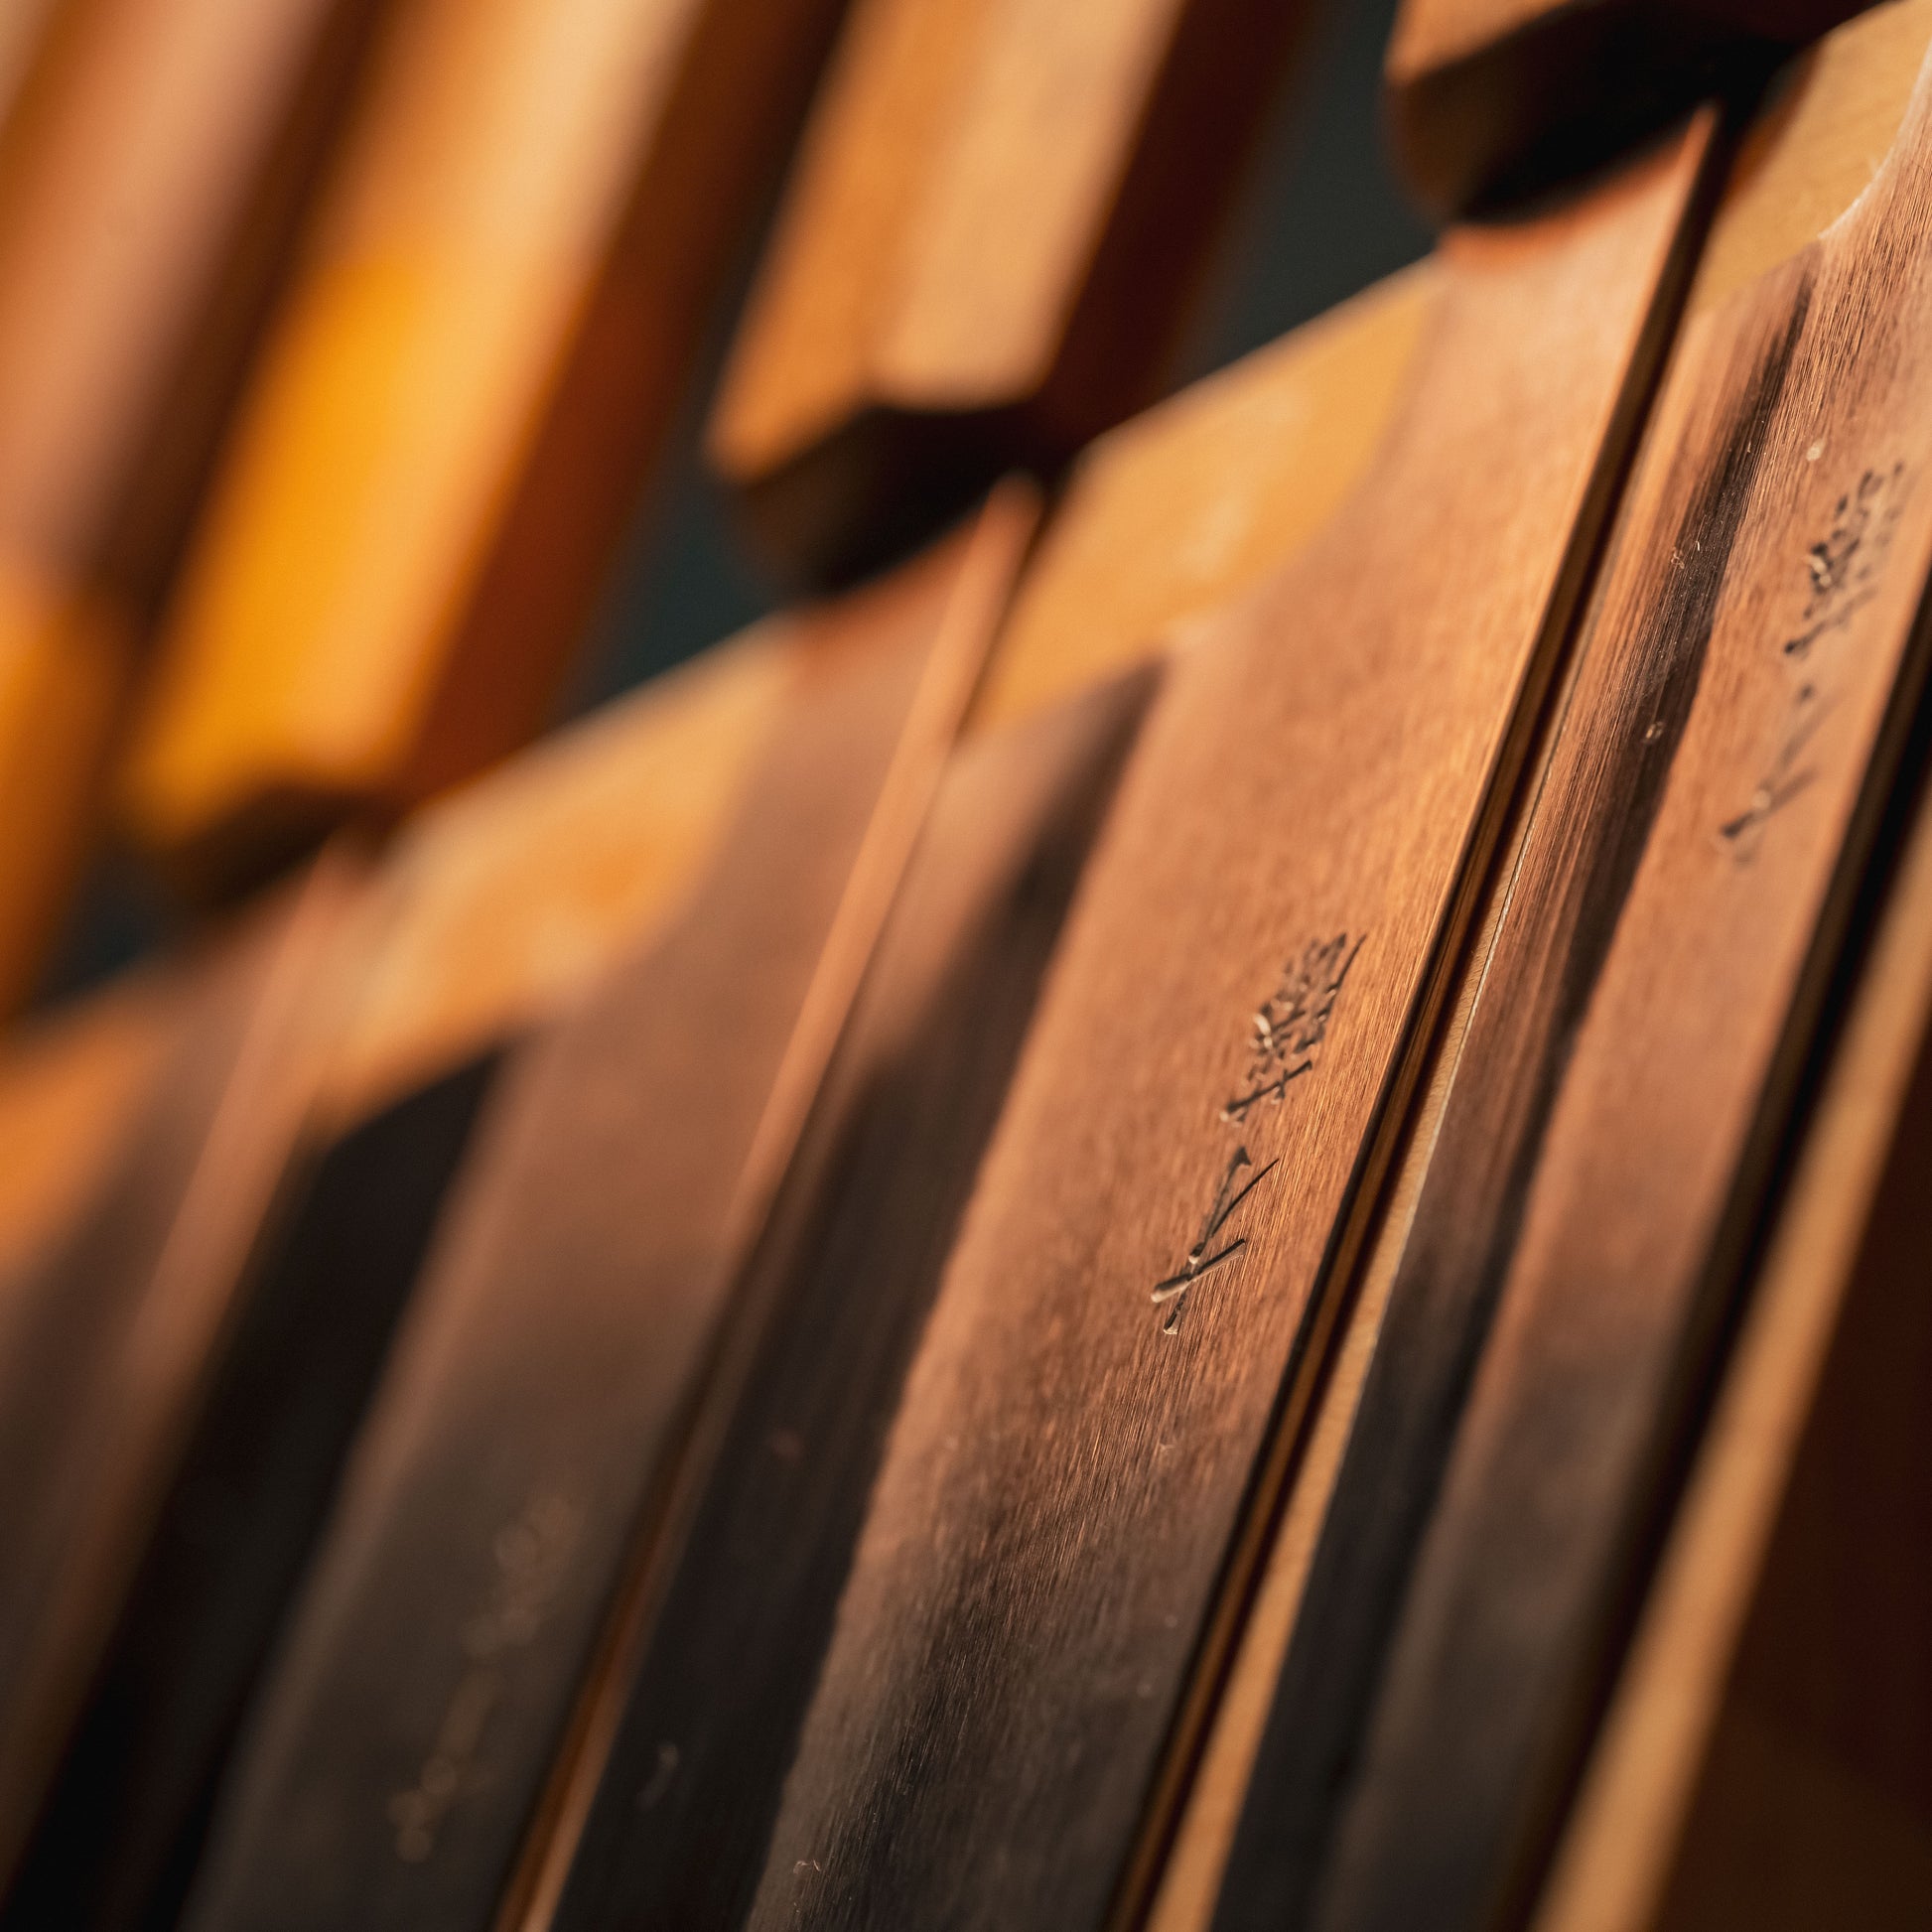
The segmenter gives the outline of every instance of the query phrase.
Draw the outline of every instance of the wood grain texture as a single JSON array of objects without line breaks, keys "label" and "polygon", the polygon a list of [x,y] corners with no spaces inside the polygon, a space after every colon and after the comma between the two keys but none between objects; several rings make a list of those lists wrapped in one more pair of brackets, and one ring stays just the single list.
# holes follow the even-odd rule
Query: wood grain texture
[{"label": "wood grain texture", "polygon": [[1744,1318],[1536,1923],[1552,1932],[1614,1932],[1662,1924],[1908,1924],[1926,1915],[1923,1644],[1927,1472],[1920,1397],[1927,1369],[1918,1214],[1932,1126],[1932,818],[1920,801],[1828,1063]]},{"label": "wood grain texture", "polygon": [[819,614],[785,712],[724,838],[675,921],[520,1056],[499,1086],[448,1211],[277,1674],[229,1787],[228,1807],[191,1925],[489,1926],[539,1808],[630,1559],[663,1494],[738,1265],[782,1172],[981,662],[1030,518],[1003,501],[965,537],[885,585]]},{"label": "wood grain texture", "polygon": [[[1483,800],[1519,747],[1519,712],[1564,628],[1658,293],[1704,148],[1689,136],[1587,205],[1504,232],[1457,231],[1441,257],[1446,285],[1405,406],[1363,487],[1320,536],[1176,664],[1142,736],[1080,891],[894,1426],[750,1922],[761,1926],[1096,1926],[1121,1883],[1207,1625],[1258,1455],[1322,1326],[1331,1257],[1347,1250],[1444,946],[1456,926],[1461,869],[1483,841]],[[1533,361],[1512,351],[1526,333],[1545,348]]]},{"label": "wood grain texture", "polygon": [[289,299],[278,318],[164,636],[164,663],[122,780],[132,830],[190,879],[217,886],[271,863],[346,812],[394,810],[505,754],[542,726],[682,383],[712,296],[802,102],[837,9],[823,0],[406,0]]},{"label": "wood grain texture", "polygon": [[10,1871],[141,1558],[153,1519],[240,1302],[259,1229],[313,1092],[347,889],[339,867],[329,863],[286,904],[268,910],[203,965],[162,1072],[87,1213],[10,1296],[6,1357],[0,1365],[0,1508],[12,1549],[1,1594],[0,1860]]},{"label": "wood grain texture", "polygon": [[324,1519],[345,1456],[490,1089],[517,1045],[677,917],[809,657],[809,626],[774,621],[672,674],[416,814],[358,898],[352,975],[330,1038],[314,1120],[288,1162],[251,1275],[249,1310],[227,1346],[23,1867],[0,1925],[109,1932],[173,1920],[193,1869],[213,1792],[248,1695]]},{"label": "wood grain texture", "polygon": [[557,1908],[534,1910],[525,1923],[584,1928],[621,1922],[723,1928],[742,1923],[902,1381],[1089,844],[1148,691],[1145,676],[1099,690],[1029,723],[978,737],[948,772],[741,1300],[735,1331],[737,1367],[717,1388],[718,1443],[682,1535],[660,1561],[662,1601],[613,1695],[620,1708]]},{"label": "wood grain texture", "polygon": [[1402,0],[1385,62],[1385,111],[1397,162],[1411,190],[1437,214],[1447,216],[1532,195],[1556,178],[1587,168],[1725,86],[1748,91],[1778,61],[1862,10],[1854,0]]},{"label": "wood grain texture", "polygon": [[0,856],[0,1005],[27,993],[97,827],[109,746],[262,321],[286,271],[289,249],[382,10],[382,0],[73,0],[49,27],[17,112],[0,137],[0,761],[10,835]]},{"label": "wood grain texture", "polygon": [[850,574],[948,514],[1011,463],[1060,460],[1155,396],[1230,192],[1306,10],[1244,0],[859,0],[843,38],[728,368],[710,432],[711,453],[769,553],[793,571],[818,580]]},{"label": "wood grain texture", "polygon": [[[1910,430],[1928,336],[1920,253],[1927,131],[1921,91],[1885,169],[1827,234],[1724,298],[1693,302],[1620,520],[1497,932],[1357,1432],[1364,1495],[1376,1498],[1377,1546],[1364,1561],[1338,1493],[1333,1591],[1298,1633],[1224,1903],[1223,1923],[1475,1926],[1516,1908],[1536,1874],[1676,1443],[1750,1218],[1920,674],[1913,640],[1932,533]],[[1333,1720],[1336,1645],[1348,1634],[1352,1698],[1377,1681],[1372,1647],[1394,1622],[1366,1726]]]},{"label": "wood grain texture", "polygon": [[1441,280],[1426,262],[1389,278],[1324,316],[1193,385],[1109,433],[1080,457],[1025,576],[971,720],[976,730],[1026,716],[1157,655],[1185,626],[1256,584],[1318,530],[1358,483],[1399,403]]}]

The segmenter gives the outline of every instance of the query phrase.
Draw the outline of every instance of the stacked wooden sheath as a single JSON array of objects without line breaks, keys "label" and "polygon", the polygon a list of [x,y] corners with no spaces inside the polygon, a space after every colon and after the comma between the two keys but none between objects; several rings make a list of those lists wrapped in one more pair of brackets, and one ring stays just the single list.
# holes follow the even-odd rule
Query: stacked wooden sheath
[{"label": "stacked wooden sheath", "polygon": [[[19,0],[0,26],[0,1932],[1893,1932],[1932,1921],[1932,1],[1404,0],[1384,75],[1393,153],[1442,230],[1432,255],[1228,368],[1173,386],[1255,150],[1308,71],[1313,0]],[[681,419],[703,405],[705,455],[788,600],[776,614],[609,704],[553,725]],[[168,942],[80,993],[35,996],[85,879],[136,866],[177,908]]]}]

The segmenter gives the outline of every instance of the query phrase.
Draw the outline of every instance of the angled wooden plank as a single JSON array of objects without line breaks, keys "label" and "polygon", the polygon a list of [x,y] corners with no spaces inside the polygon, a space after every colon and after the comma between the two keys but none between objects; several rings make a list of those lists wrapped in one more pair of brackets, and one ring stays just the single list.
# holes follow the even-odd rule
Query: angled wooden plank
[{"label": "angled wooden plank", "polygon": [[[1715,233],[1619,523],[1556,737],[1521,840],[1348,1457],[1277,1701],[1223,1900],[1221,1924],[1482,1925],[1534,1882],[1655,1507],[1747,1230],[1921,673],[1910,649],[1932,537],[1909,427],[1932,325],[1912,274],[1926,135],[1895,89],[1863,152],[1898,134],[1877,176],[1838,177],[1852,209],[1818,235],[1815,205],[1779,194],[1781,143],[1804,138],[1805,110],[1777,109]],[[1843,30],[1896,74],[1898,13]],[[1868,112],[1868,86],[1839,104]]]},{"label": "angled wooden plank", "polygon": [[133,1576],[153,1514],[204,1391],[206,1368],[238,1308],[259,1229],[313,1095],[348,891],[341,866],[324,863],[287,902],[263,911],[201,964],[164,1067],[87,1212],[11,1291],[5,1361],[0,1363],[0,1507],[13,1553],[0,1589],[0,1669],[5,1685],[0,1740],[0,1859],[10,1873]]},{"label": "angled wooden plank", "polygon": [[714,1404],[718,1437],[674,1549],[665,1553],[648,1632],[611,1674],[610,1748],[589,1753],[577,1780],[584,1827],[560,1834],[524,1925],[734,1924],[743,1920],[897,1394],[1078,874],[1148,689],[1142,677],[969,743],[947,775],[743,1298],[734,1336],[741,1362]]},{"label": "angled wooden plank", "polygon": [[711,298],[804,95],[837,7],[828,0],[407,0],[248,396],[163,640],[164,659],[123,779],[133,833],[187,877],[217,885],[273,862],[345,814],[404,805],[503,755],[541,727],[683,380]]},{"label": "angled wooden plank", "polygon": [[[1485,801],[1521,751],[1522,721],[1563,636],[1633,405],[1706,139],[1702,126],[1586,204],[1503,232],[1457,231],[1440,258],[1446,283],[1402,409],[1364,485],[1315,541],[1179,659],[1150,716],[1085,878],[898,1410],[750,1919],[752,1925],[1096,1925],[1123,1884],[1211,1613],[1257,1460],[1332,1316],[1322,1286],[1353,1232],[1460,908],[1463,867],[1489,834]],[[1465,487],[1478,450],[1489,488]]]},{"label": "angled wooden plank", "polygon": [[[673,919],[711,854],[797,673],[780,625],[724,646],[422,811],[405,829],[363,894],[345,1016],[329,1040],[313,1121],[290,1156],[250,1278],[248,1313],[224,1339],[220,1357],[26,1859],[0,1913],[0,1926],[60,1924],[78,1932],[114,1932],[171,1919],[191,1876],[208,1807],[243,1707],[318,1532],[355,1427],[499,1065],[523,1039]],[[90,1105],[113,1007],[43,1072],[53,1041],[0,1094],[0,1138],[36,1131],[35,1157],[14,1171],[32,1202],[0,1196],[0,1235],[46,1211],[48,1152],[74,1166],[41,1096],[54,1075]]]},{"label": "angled wooden plank", "polygon": [[1923,1642],[1931,1479],[1921,1398],[1929,1366],[1921,1208],[1932,1127],[1932,821],[1920,800],[1849,1002],[1703,1442],[1536,1921],[1550,1932],[1623,1932],[1664,1925],[1912,1924],[1932,1909]]},{"label": "angled wooden plank", "polygon": [[229,1785],[226,1814],[188,1924],[488,1926],[544,1797],[635,1546],[660,1507],[745,1245],[757,1232],[822,1071],[978,671],[1032,516],[1019,499],[1001,498],[945,549],[846,602],[799,619],[798,675],[722,843],[671,925],[514,1062],[452,1199],[282,1660]]},{"label": "angled wooden plank", "polygon": [[660,1536],[649,1608],[629,1649],[606,1674],[604,1731],[584,1752],[524,1924],[729,1923],[743,1917],[906,1364],[1006,1086],[1066,905],[1144,693],[1137,678],[1185,627],[1300,548],[1356,479],[1387,423],[1434,295],[1435,278],[1415,270],[1148,413],[1089,453],[1026,572],[975,706],[970,740],[947,776],[747,1286],[734,1331],[742,1365],[714,1390],[718,1446],[691,1493],[684,1529]]},{"label": "angled wooden plank", "polygon": [[12,831],[0,853],[0,1005],[15,1004],[29,989],[95,830],[105,759],[142,643],[156,617],[260,325],[382,10],[381,0],[272,0],[241,10],[218,0],[72,0],[50,29],[16,118],[0,141],[0,809]]},{"label": "angled wooden plank", "polygon": [[1134,0],[1128,5],[1059,0],[861,0],[844,35],[721,391],[709,437],[714,464],[739,492],[765,547],[796,573],[832,579],[878,559],[955,509],[1009,463],[1060,459],[1153,398],[1234,181],[1305,11],[1298,4],[1258,8],[1232,0]]},{"label": "angled wooden plank", "polygon": [[1402,0],[1385,62],[1387,119],[1397,161],[1411,189],[1442,216],[1532,194],[1552,177],[1589,166],[1725,84],[1747,90],[1778,61],[1858,13],[1868,0],[1671,0],[1661,5],[1632,4],[1630,0]]}]

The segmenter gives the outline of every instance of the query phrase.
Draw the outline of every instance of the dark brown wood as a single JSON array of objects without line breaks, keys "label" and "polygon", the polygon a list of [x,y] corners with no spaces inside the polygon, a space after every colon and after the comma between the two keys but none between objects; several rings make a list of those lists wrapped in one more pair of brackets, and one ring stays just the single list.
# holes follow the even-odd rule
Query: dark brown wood
[{"label": "dark brown wood", "polygon": [[660,1507],[746,1245],[756,1234],[849,1004],[981,660],[1030,519],[1018,502],[998,499],[968,534],[889,582],[800,621],[809,639],[785,716],[717,854],[672,925],[524,1052],[498,1087],[450,1205],[278,1669],[233,1774],[209,1866],[187,1921],[198,1926],[489,1926],[524,1840],[546,1817],[546,1788],[636,1548]]},{"label": "dark brown wood", "polygon": [[10,1871],[114,1626],[207,1390],[207,1377],[242,1306],[259,1232],[313,1097],[347,890],[337,865],[325,861],[290,902],[263,912],[199,967],[169,1058],[101,1189],[65,1240],[13,1289],[0,1375],[0,1517],[8,1526],[10,1557],[0,1582],[0,1865]]},{"label": "dark brown wood", "polygon": [[527,1920],[583,1928],[620,1923],[731,1927],[747,1908],[897,1396],[1083,860],[1151,682],[1145,673],[973,741],[950,768],[741,1301],[734,1333],[743,1366],[717,1388],[720,1443],[684,1535],[661,1561],[665,1581],[635,1667],[610,1693],[621,1712],[609,1752],[584,1768],[598,1782],[558,1908]]},{"label": "dark brown wood", "polygon": [[1760,83],[1779,60],[1861,11],[1869,0],[1403,0],[1386,58],[1386,114],[1396,159],[1411,189],[1434,213],[1446,217],[1521,198],[1590,166],[1667,122],[1708,93],[1726,87],[1745,93]]},{"label": "dark brown wood", "polygon": [[709,436],[713,462],[743,499],[750,525],[775,561],[811,581],[838,580],[893,553],[954,511],[1010,464],[1054,465],[1159,394],[1242,166],[1310,10],[1294,0],[858,0],[841,41],[721,390]]},{"label": "dark brown wood", "polygon": [[[1407,1248],[1355,1440],[1373,1481],[1341,1484],[1331,1521],[1338,1576],[1369,1499],[1402,1545],[1359,1591],[1308,1603],[1228,1879],[1221,1924],[1474,1928],[1520,1907],[1543,1863],[1728,1301],[1924,669],[1916,642],[1932,539],[1918,421],[1932,364],[1932,294],[1921,276],[1932,132],[1924,81],[1871,188],[1822,236],[1809,221],[1747,267],[1721,220],[1646,438],[1520,848]],[[1375,1694],[1360,1727],[1312,1721],[1353,1601],[1366,1623],[1348,1670]],[[1359,1653],[1390,1631],[1380,1665]]]},{"label": "dark brown wood", "polygon": [[[806,641],[780,624],[754,628],[416,815],[361,895],[341,1024],[332,1025],[316,1118],[291,1155],[251,1269],[246,1308],[224,1345],[21,1873],[0,1912],[0,1926],[106,1932],[173,1922],[194,1869],[216,1784],[244,1705],[324,1519],[342,1463],[484,1099],[504,1058],[669,922],[724,831],[738,791],[774,731]],[[42,1043],[34,1065],[65,1048],[37,1083],[32,1064],[0,1091],[0,1136],[28,1201],[0,1200],[0,1235],[31,1243],[48,1210],[72,1216],[74,1134],[42,1097],[54,1072],[95,1107],[93,1064],[125,1036],[124,993]]]},{"label": "dark brown wood", "polygon": [[1383,456],[1327,529],[1176,663],[1144,731],[1088,870],[898,1409],[749,1922],[759,1927],[1096,1926],[1122,1883],[1234,1542],[1259,1451],[1300,1393],[1331,1312],[1323,1288],[1355,1232],[1461,906],[1462,869],[1491,833],[1483,803],[1522,751],[1523,719],[1565,631],[1635,405],[1706,138],[1700,127],[1586,204],[1503,232],[1458,231],[1445,246],[1442,295]]}]

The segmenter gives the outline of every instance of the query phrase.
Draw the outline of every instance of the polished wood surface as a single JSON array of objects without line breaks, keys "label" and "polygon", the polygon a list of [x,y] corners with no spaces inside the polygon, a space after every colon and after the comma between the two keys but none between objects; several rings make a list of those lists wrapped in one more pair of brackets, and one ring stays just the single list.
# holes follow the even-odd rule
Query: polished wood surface
[{"label": "polished wood surface", "polygon": [[0,768],[10,835],[0,850],[0,1007],[13,1007],[29,990],[98,825],[100,783],[139,654],[183,544],[265,309],[281,282],[290,243],[381,14],[380,0],[71,0],[51,25],[16,117],[0,138]]},{"label": "polished wood surface", "polygon": [[1536,1923],[1550,1932],[1632,1932],[1655,1925],[1911,1924],[1932,1907],[1922,1643],[1928,1481],[1922,1402],[1928,1342],[1919,1210],[1932,1127],[1932,819],[1919,804],[1803,1139],[1756,1286]]},{"label": "polished wood surface", "polygon": [[0,1595],[0,1857],[11,1867],[115,1620],[205,1384],[207,1366],[240,1300],[260,1224],[314,1092],[348,886],[339,866],[326,862],[288,903],[266,910],[205,963],[169,1054],[93,1207],[9,1295],[8,1346],[0,1372],[0,1499],[13,1551]]},{"label": "polished wood surface", "polygon": [[1385,60],[1386,112],[1396,158],[1414,192],[1439,215],[1518,199],[1626,145],[1700,98],[1726,86],[1748,93],[1775,62],[1863,10],[1861,0],[1671,0],[1655,5],[1629,0],[1402,0]]},{"label": "polished wood surface", "polygon": [[284,857],[346,812],[394,810],[505,754],[542,726],[684,378],[713,293],[808,85],[835,7],[819,0],[407,0],[256,380],[164,638],[165,657],[124,777],[123,800],[132,832],[192,882],[219,887]]},{"label": "polished wood surface", "polygon": [[[1323,1287],[1384,1152],[1381,1127],[1409,1082],[1413,1028],[1429,1012],[1438,951],[1454,936],[1468,847],[1482,845],[1485,793],[1520,751],[1521,718],[1565,629],[1706,142],[1701,129],[1583,207],[1501,232],[1458,231],[1441,257],[1447,285],[1381,459],[1327,529],[1174,666],[1143,734],[1088,871],[897,1413],[750,1919],[753,1925],[1096,1925],[1124,1881],[1198,1651],[1259,1455],[1331,1318]],[[1532,362],[1505,346],[1528,333],[1546,351]],[[1477,449],[1492,488],[1465,487]]]},{"label": "polished wood surface", "polygon": [[1302,6],[1198,0],[857,0],[716,402],[709,447],[770,553],[805,577],[835,577],[888,553],[1017,460],[1060,459],[1155,396],[1227,199],[1302,18]]},{"label": "polished wood surface", "polygon": [[1257,582],[1317,532],[1360,481],[1401,398],[1442,283],[1435,266],[1426,262],[1376,285],[1330,313],[1192,385],[1102,438],[1082,454],[1026,574],[972,717],[975,730],[1027,716],[1155,656],[1178,634]]},{"label": "polished wood surface", "polygon": [[[1543,773],[1413,1230],[1358,1429],[1362,1487],[1344,1470],[1334,1521],[1372,1488],[1382,1512],[1369,1559],[1337,1530],[1318,1621],[1305,1608],[1229,1881],[1224,1923],[1281,1922],[1284,1898],[1318,1926],[1478,1925],[1535,1875],[1648,1517],[1738,1266],[1738,1253],[1919,683],[1912,636],[1932,532],[1897,426],[1915,410],[1923,296],[1915,279],[1925,129],[1922,94],[1877,179],[1827,233],[1727,293],[1698,287],[1618,525],[1547,771]],[[1327,1716],[1348,1679],[1374,1689],[1363,1731]],[[1363,1655],[1394,1619],[1383,1663]]]},{"label": "polished wood surface", "polygon": [[962,538],[887,583],[806,620],[786,708],[728,832],[676,921],[523,1054],[497,1088],[377,1401],[281,1666],[235,1776],[192,1924],[488,1926],[546,1787],[638,1538],[660,1506],[741,1254],[761,1220],[828,1057],[981,662],[1031,519],[1026,504],[1002,498]]}]

